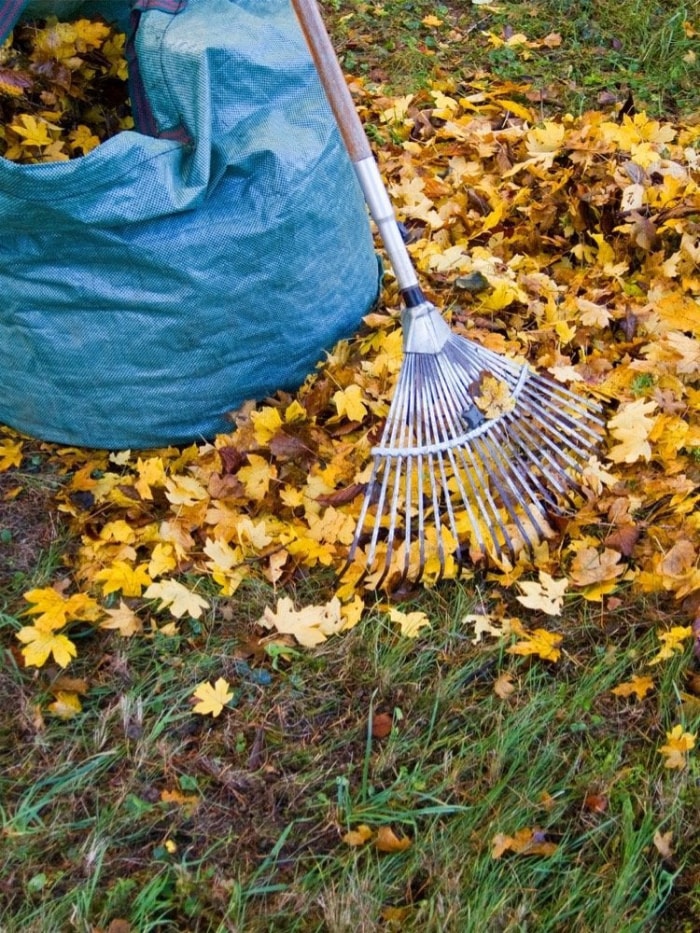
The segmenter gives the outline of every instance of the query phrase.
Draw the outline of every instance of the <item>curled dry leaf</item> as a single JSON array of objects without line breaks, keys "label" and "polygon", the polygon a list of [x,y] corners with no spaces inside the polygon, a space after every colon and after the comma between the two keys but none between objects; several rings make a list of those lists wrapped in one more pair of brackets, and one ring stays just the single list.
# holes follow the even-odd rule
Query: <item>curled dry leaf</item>
[{"label": "curled dry leaf", "polygon": [[353,847],[359,847],[364,845],[374,836],[374,832],[367,824],[359,824],[356,828],[345,833],[341,840],[346,844]]},{"label": "curled dry leaf", "polygon": [[393,725],[393,718],[389,713],[381,712],[374,715],[372,722],[371,733],[374,738],[381,739],[387,737],[391,732]]},{"label": "curled dry leaf", "polygon": [[500,833],[493,838],[491,856],[495,859],[499,859],[507,852],[512,852],[519,855],[528,855],[549,857],[557,851],[557,844],[547,839],[545,833],[538,829],[520,829],[512,836]]},{"label": "curled dry leaf", "polygon": [[673,836],[673,832],[670,830],[664,833],[661,832],[661,830],[657,830],[654,835],[653,842],[655,847],[663,859],[671,859],[674,853],[674,851],[671,846]]},{"label": "curled dry leaf", "polygon": [[412,842],[410,838],[405,836],[398,837],[390,826],[381,826],[377,832],[375,840],[375,845],[378,851],[385,853],[396,853],[404,851],[411,846]]},{"label": "curled dry leaf", "polygon": [[513,695],[516,689],[513,680],[513,676],[507,672],[502,672],[494,682],[493,687],[494,692],[500,699],[506,699]]}]

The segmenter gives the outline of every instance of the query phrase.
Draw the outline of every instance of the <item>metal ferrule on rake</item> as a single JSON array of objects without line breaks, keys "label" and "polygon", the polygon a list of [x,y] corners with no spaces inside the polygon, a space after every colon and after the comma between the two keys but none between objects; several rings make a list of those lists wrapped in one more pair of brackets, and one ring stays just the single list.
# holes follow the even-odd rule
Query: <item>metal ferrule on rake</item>
[{"label": "metal ferrule on rake", "polygon": [[[403,297],[404,358],[394,395],[379,444],[372,451],[373,463],[347,565],[362,549],[368,569],[380,565],[375,585],[394,584],[395,569],[401,578],[418,580],[429,567],[432,578],[440,578],[449,567],[458,570],[466,555],[490,552],[498,559],[551,533],[546,513],[560,510],[560,501],[570,496],[604,429],[599,407],[549,379],[452,333],[439,312],[424,296],[388,195],[315,0],[292,0],[373,220],[377,226]],[[507,385],[510,402],[497,417],[487,418],[474,401],[479,385],[487,374]]]}]

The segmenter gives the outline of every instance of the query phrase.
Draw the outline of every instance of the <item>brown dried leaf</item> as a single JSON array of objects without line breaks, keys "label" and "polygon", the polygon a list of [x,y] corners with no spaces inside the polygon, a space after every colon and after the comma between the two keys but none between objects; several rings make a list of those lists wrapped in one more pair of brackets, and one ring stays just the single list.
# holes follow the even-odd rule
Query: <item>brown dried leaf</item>
[{"label": "brown dried leaf", "polygon": [[507,672],[502,672],[494,682],[493,687],[494,692],[500,699],[508,699],[514,693],[516,689],[513,683],[513,676]]},{"label": "brown dried leaf", "polygon": [[607,810],[609,802],[607,795],[592,793],[585,796],[584,801],[584,806],[586,810],[595,813],[603,813]]},{"label": "brown dried leaf", "polygon": [[385,712],[381,712],[374,715],[372,722],[371,734],[374,738],[381,739],[389,735],[392,729],[393,723],[393,717],[389,714]]},{"label": "brown dried leaf", "polygon": [[350,503],[359,495],[364,494],[366,488],[365,484],[355,483],[334,492],[317,497],[315,501],[324,506],[335,506],[344,505]]},{"label": "brown dried leaf", "polygon": [[642,531],[641,526],[631,525],[623,525],[607,536],[604,541],[605,546],[618,552],[625,557],[630,558]]},{"label": "brown dried leaf", "polygon": [[657,830],[654,835],[653,840],[654,845],[661,856],[665,859],[669,859],[673,856],[674,851],[671,847],[671,843],[674,832],[670,831],[663,833],[659,830]]}]

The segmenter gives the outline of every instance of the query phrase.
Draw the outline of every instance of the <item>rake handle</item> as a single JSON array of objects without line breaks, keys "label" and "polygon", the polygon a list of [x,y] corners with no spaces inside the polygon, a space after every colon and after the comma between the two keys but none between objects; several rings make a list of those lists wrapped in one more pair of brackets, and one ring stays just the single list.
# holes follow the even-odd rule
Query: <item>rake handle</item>
[{"label": "rake handle", "polygon": [[377,226],[395,274],[406,308],[422,306],[426,300],[419,286],[415,269],[400,232],[392,206],[332,43],[315,0],[291,0],[332,111],[354,168],[371,215]]}]

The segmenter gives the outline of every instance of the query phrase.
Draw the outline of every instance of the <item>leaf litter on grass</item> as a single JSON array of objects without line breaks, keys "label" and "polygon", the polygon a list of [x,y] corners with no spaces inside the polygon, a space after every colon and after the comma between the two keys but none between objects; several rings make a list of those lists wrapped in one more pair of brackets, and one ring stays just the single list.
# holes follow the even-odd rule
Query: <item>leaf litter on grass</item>
[{"label": "leaf litter on grass", "polygon": [[[383,137],[376,156],[414,243],[410,247],[431,297],[448,310],[453,328],[487,347],[521,357],[605,404],[612,421],[607,442],[586,470],[584,495],[536,550],[507,565],[489,556],[463,574],[464,581],[488,586],[490,603],[464,617],[477,636],[508,640],[513,664],[564,665],[577,633],[564,630],[570,604],[610,617],[638,599],[674,600],[675,611],[660,620],[657,649],[643,656],[671,666],[691,641],[700,602],[697,505],[700,494],[698,348],[700,279],[696,254],[699,172],[694,131],[679,124],[592,114],[532,126],[523,87],[485,82],[462,86],[446,83],[398,101],[356,78],[350,83],[359,105]],[[183,449],[101,452],[41,444],[42,455],[63,478],[53,498],[74,543],[58,584],[33,587],[24,597],[25,662],[69,661],[60,649],[82,656],[85,635],[92,627],[126,635],[129,645],[173,643],[256,580],[276,593],[276,603],[255,619],[254,653],[267,644],[317,646],[359,624],[366,600],[394,631],[424,640],[440,633],[423,606],[392,607],[355,568],[342,581],[327,586],[325,600],[297,607],[286,593],[343,566],[355,526],[371,448],[385,417],[400,363],[401,343],[396,286],[388,273],[381,305],[367,316],[357,336],[336,346],[296,394],[283,393],[235,413],[230,433]],[[173,808],[172,824],[185,839],[227,832],[221,816],[235,800],[249,860],[284,832],[279,814],[268,827],[251,812],[280,813],[278,795],[302,793],[288,772],[284,794],[278,787],[279,776],[263,767],[265,736],[286,735],[290,726],[268,722],[240,743],[250,767],[233,770],[205,749],[222,741],[232,757],[243,669],[221,655],[197,679],[202,721],[219,714],[194,763],[181,756],[163,771],[191,770],[211,780],[213,804],[194,833],[173,796],[162,798],[163,788],[141,788],[135,802],[155,828],[160,818],[149,796]],[[517,823],[499,816],[489,839],[496,867],[512,856],[559,857],[563,848],[531,808]],[[339,706],[300,711],[308,696],[300,693],[294,704],[285,696],[283,716],[297,716],[305,738],[322,730],[338,736],[334,772],[363,745],[361,735],[347,745],[346,730],[357,725]],[[600,704],[615,703],[633,723],[650,701],[644,672],[626,670],[601,686]],[[411,856],[416,818],[406,817],[410,835],[381,828],[388,816],[368,794],[348,830],[399,841],[385,854]],[[489,792],[503,777],[505,751],[485,744],[474,751],[477,783],[455,772],[455,798]],[[676,725],[653,749],[672,777],[687,771],[695,735]],[[526,716],[532,695],[511,672],[486,674],[488,696]],[[12,477],[36,444],[4,428],[5,474]],[[70,722],[78,691],[55,692],[47,711]],[[387,774],[401,765],[390,757],[402,730],[392,728],[381,751]],[[329,851],[340,837],[334,823],[314,851]],[[327,774],[310,788],[306,768],[303,793],[327,793]],[[409,777],[403,771],[395,797],[412,800]],[[471,671],[450,685],[456,697],[465,693],[466,677],[485,676]],[[62,637],[57,657],[39,636]],[[260,702],[249,684],[253,713]],[[22,489],[10,502],[21,510]],[[450,655],[440,659],[450,677]],[[142,729],[137,715],[126,728]]]},{"label": "leaf litter on grass", "polygon": [[[609,415],[607,443],[585,471],[582,500],[554,522],[550,537],[531,554],[521,551],[511,565],[487,553],[478,565],[494,585],[520,585],[523,606],[552,616],[572,597],[598,603],[619,593],[674,593],[692,619],[700,607],[698,548],[700,485],[700,275],[698,271],[700,176],[696,129],[635,114],[616,118],[598,112],[537,123],[525,104],[509,109],[502,100],[525,99],[526,86],[482,80],[466,84],[446,81],[396,101],[368,82],[353,78],[350,85],[361,111],[383,134],[376,155],[401,219],[412,234],[411,251],[431,297],[445,308],[455,331],[490,349],[530,361],[577,392],[602,400]],[[402,357],[396,285],[389,273],[379,309],[367,315],[357,336],[336,346],[295,394],[282,393],[232,414],[232,432],[189,448],[110,453],[43,446],[66,479],[55,499],[78,545],[69,565],[76,592],[97,603],[88,622],[133,633],[173,632],[183,618],[197,619],[211,606],[203,590],[231,598],[243,580],[254,576],[281,588],[307,573],[343,567],[355,528],[371,450],[387,412]],[[298,614],[299,638],[319,641],[356,623],[375,579],[362,579],[363,548],[335,590],[332,627]],[[38,623],[22,627],[27,662],[39,665],[52,653]],[[446,527],[428,530],[426,585],[436,581],[439,542],[453,550]],[[5,428],[2,465],[9,472],[21,465],[23,439]],[[389,585],[399,577],[403,546],[397,541],[390,556]],[[72,619],[51,627],[51,636],[69,641]],[[490,391],[480,397],[487,408],[505,405]],[[290,605],[283,631],[294,635],[294,609]],[[62,642],[56,660],[67,664],[72,648]],[[446,577],[458,575],[457,563],[448,558]],[[460,285],[476,276],[480,284],[475,292]],[[475,546],[467,529],[461,550]]]}]

